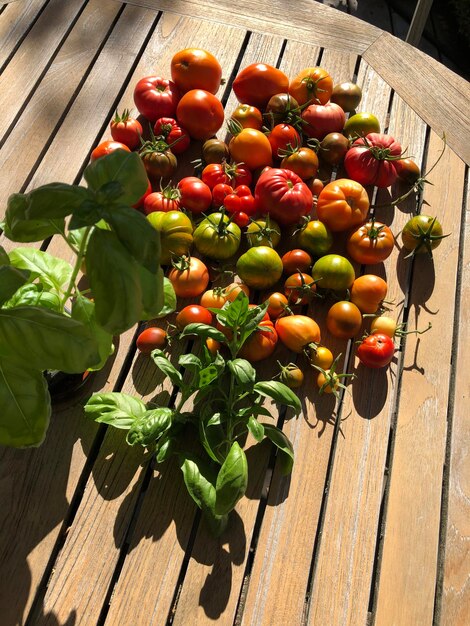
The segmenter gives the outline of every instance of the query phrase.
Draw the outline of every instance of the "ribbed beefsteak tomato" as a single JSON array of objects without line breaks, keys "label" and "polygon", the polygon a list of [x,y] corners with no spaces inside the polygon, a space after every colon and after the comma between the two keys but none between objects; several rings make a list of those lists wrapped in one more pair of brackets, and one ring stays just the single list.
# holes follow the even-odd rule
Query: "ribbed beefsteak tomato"
[{"label": "ribbed beefsteak tomato", "polygon": [[300,221],[301,217],[310,213],[313,201],[312,193],[299,176],[290,170],[277,168],[270,168],[261,175],[255,187],[255,198],[260,212],[270,214],[276,222],[282,225],[294,224]]}]

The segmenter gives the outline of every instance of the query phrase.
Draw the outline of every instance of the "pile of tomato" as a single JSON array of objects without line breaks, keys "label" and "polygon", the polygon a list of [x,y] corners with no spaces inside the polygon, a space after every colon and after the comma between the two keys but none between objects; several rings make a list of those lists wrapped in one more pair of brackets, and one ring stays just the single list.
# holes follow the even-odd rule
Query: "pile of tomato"
[{"label": "pile of tomato", "polygon": [[[134,103],[141,116],[137,120],[127,111],[111,120],[112,141],[103,142],[91,154],[93,160],[117,148],[139,151],[149,178],[148,190],[136,206],[161,234],[162,264],[169,266],[168,276],[179,298],[198,300],[182,308],[176,317],[177,332],[191,322],[215,323],[211,309],[220,308],[242,290],[253,300],[269,302],[265,318],[239,354],[253,362],[272,356],[279,341],[296,353],[306,353],[312,365],[320,369],[318,383],[323,392],[336,390],[343,375],[334,373],[337,361],[328,347],[321,345],[321,326],[304,310],[315,298],[327,303],[326,325],[331,336],[351,340],[361,332],[364,314],[375,315],[370,334],[361,341],[356,354],[366,367],[385,367],[393,359],[396,322],[381,314],[387,293],[387,282],[371,272],[356,277],[355,266],[382,263],[393,251],[396,239],[388,226],[371,218],[367,186],[390,187],[398,178],[412,187],[422,180],[419,166],[404,155],[398,140],[381,132],[379,121],[372,113],[355,112],[361,100],[361,89],[353,83],[334,84],[332,77],[321,67],[306,68],[291,80],[279,69],[258,62],[243,68],[231,85],[239,104],[228,119],[228,143],[214,137],[225,121],[223,106],[216,95],[221,83],[223,69],[212,54],[198,48],[179,51],[172,59],[169,78],[153,76],[141,78],[134,89]],[[413,252],[429,251],[439,244],[443,231],[435,218],[418,214],[403,229],[403,245]],[[198,176],[185,176],[173,185],[178,159],[195,141],[202,142]],[[150,326],[140,335],[137,344],[143,353],[166,344],[167,332]],[[292,367],[283,369],[281,378],[295,386],[300,380]],[[234,275],[229,285],[218,285],[231,269]],[[219,346],[209,338],[208,345],[215,352]]]}]

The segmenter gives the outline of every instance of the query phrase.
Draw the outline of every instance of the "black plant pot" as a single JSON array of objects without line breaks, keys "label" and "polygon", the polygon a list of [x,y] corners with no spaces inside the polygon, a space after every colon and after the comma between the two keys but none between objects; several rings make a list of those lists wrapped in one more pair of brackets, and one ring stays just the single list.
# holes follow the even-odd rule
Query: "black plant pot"
[{"label": "black plant pot", "polygon": [[52,404],[54,404],[70,400],[80,391],[90,384],[93,379],[96,372],[86,371],[84,373],[70,374],[55,370],[49,370],[44,373],[48,386],[51,397]]}]

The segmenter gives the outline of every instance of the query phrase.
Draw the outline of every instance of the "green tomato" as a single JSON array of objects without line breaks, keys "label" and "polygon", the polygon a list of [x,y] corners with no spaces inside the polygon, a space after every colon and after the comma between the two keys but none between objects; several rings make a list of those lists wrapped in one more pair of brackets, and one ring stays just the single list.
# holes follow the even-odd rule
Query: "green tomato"
[{"label": "green tomato", "polygon": [[223,260],[230,258],[236,253],[239,247],[241,238],[241,230],[234,222],[230,222],[228,216],[222,213],[218,212],[210,215],[201,221],[194,231],[194,243],[199,253],[212,259]]},{"label": "green tomato", "polygon": [[262,218],[264,219],[258,219],[250,223],[246,230],[246,235],[250,246],[259,246],[261,245],[275,248],[279,243],[281,236],[281,231],[279,225],[274,220],[270,219],[269,220]]},{"label": "green tomato", "polygon": [[333,240],[331,232],[324,223],[318,220],[312,220],[307,223],[300,231],[297,236],[297,242],[300,248],[306,250],[314,256],[320,257],[326,254],[331,248]]},{"label": "green tomato", "polygon": [[249,286],[258,289],[264,289],[273,286],[281,277],[283,270],[282,260],[276,251],[267,246],[257,246],[251,248],[238,259],[236,266],[236,272],[243,282]]},{"label": "green tomato", "polygon": [[421,214],[413,217],[407,222],[402,231],[402,239],[405,249],[417,253],[423,253],[427,252],[431,254],[433,249],[435,249],[447,235],[443,235],[443,230],[441,225],[436,218],[426,215]]},{"label": "green tomato", "polygon": [[354,139],[364,136],[370,133],[380,133],[380,123],[376,116],[370,113],[357,113],[349,117],[344,126],[343,132],[346,137]]},{"label": "green tomato", "polygon": [[186,215],[180,211],[170,211],[166,212],[160,211],[156,211],[149,214],[147,218],[154,228],[160,233],[161,249],[161,264],[170,264],[172,256],[182,256],[188,254],[193,242],[193,226],[190,219]]},{"label": "green tomato", "polygon": [[353,267],[349,260],[341,255],[333,254],[329,254],[317,260],[312,269],[312,276],[319,287],[338,291],[350,288],[355,279],[355,272]]}]

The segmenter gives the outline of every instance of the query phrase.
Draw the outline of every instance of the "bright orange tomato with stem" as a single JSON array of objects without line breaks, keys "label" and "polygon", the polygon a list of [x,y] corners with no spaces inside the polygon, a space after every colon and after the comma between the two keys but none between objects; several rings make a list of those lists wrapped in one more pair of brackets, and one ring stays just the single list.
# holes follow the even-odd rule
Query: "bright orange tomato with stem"
[{"label": "bright orange tomato with stem", "polygon": [[287,297],[283,294],[279,292],[274,292],[269,295],[267,299],[269,303],[268,306],[267,312],[272,319],[276,319],[285,312],[288,305],[288,301]]},{"label": "bright orange tomato with stem", "polygon": [[351,302],[355,304],[362,313],[374,313],[379,309],[380,305],[386,296],[388,288],[387,282],[380,277],[373,274],[366,274],[355,279],[350,291]]},{"label": "bright orange tomato with stem", "polygon": [[221,309],[227,300],[226,296],[224,294],[224,290],[220,288],[216,288],[205,291],[202,295],[201,294],[200,303],[203,307]]},{"label": "bright orange tomato with stem", "polygon": [[244,164],[251,170],[253,170],[267,166],[271,166],[273,157],[271,144],[266,136],[261,131],[251,128],[243,128],[229,141],[229,150],[232,158],[235,162]]},{"label": "bright orange tomato with stem", "polygon": [[371,220],[355,229],[348,237],[347,244],[347,252],[352,259],[361,264],[375,264],[383,261],[390,256],[395,243],[395,239],[393,233],[387,225]]},{"label": "bright orange tomato with stem", "polygon": [[370,203],[366,190],[361,184],[349,179],[338,179],[326,185],[320,193],[317,202],[317,211],[318,219],[325,224],[331,231],[336,232],[347,230],[356,226],[364,222],[367,216]]},{"label": "bright orange tomato with stem", "polygon": [[310,317],[303,315],[292,315],[281,317],[275,322],[275,327],[281,341],[293,352],[300,353],[310,344],[318,344],[321,339],[320,329],[317,323]]},{"label": "bright orange tomato with stem", "polygon": [[333,81],[329,73],[324,69],[320,67],[313,67],[302,70],[289,84],[289,92],[297,101],[300,106],[309,102],[316,104],[325,104],[329,101],[333,88]]}]

